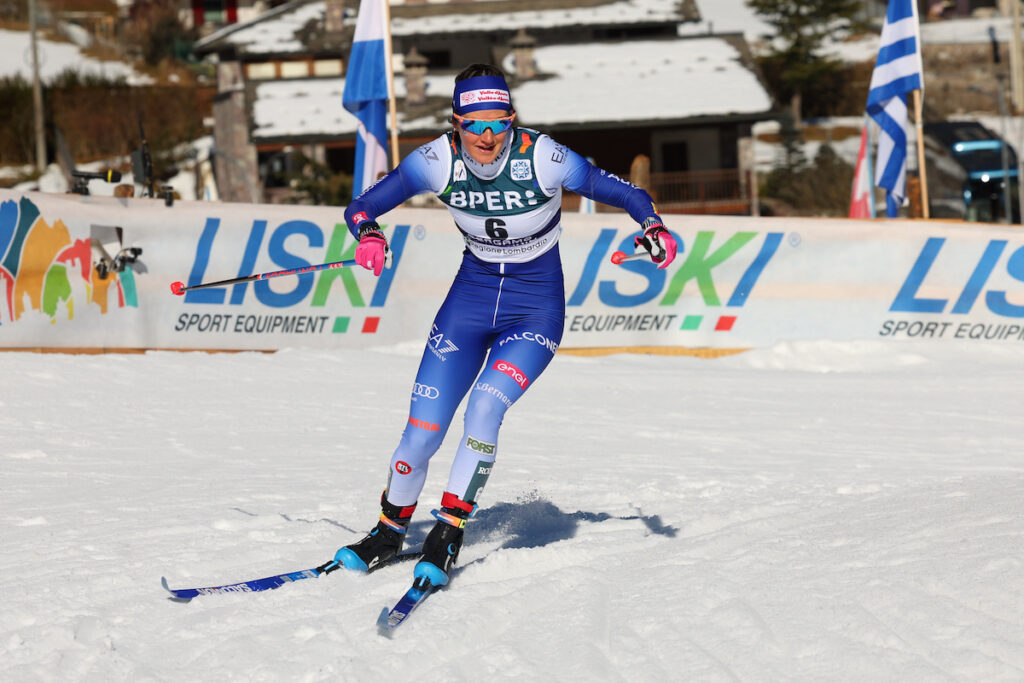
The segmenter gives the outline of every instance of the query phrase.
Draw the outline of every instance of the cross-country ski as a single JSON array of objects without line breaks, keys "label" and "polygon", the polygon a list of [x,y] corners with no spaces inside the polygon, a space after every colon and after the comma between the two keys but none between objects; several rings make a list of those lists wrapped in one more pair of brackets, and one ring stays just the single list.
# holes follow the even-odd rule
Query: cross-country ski
[{"label": "cross-country ski", "polygon": [[[336,561],[333,560],[317,567],[268,576],[263,578],[230,584],[215,586],[191,588],[170,588],[166,577],[161,577],[162,586],[170,593],[170,599],[180,602],[187,602],[196,597],[207,595],[238,593],[260,592],[278,588],[286,584],[301,580],[321,577],[344,568]],[[387,564],[395,564],[419,557],[419,553],[409,553],[402,554],[390,560]]]}]

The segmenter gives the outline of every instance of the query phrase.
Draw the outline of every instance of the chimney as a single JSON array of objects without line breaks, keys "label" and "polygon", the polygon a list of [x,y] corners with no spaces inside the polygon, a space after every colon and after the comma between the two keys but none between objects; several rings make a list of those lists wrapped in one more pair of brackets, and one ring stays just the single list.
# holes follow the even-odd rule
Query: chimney
[{"label": "chimney", "polygon": [[509,43],[513,56],[515,71],[514,76],[520,82],[536,77],[536,66],[534,60],[534,50],[537,40],[527,34],[522,27]]},{"label": "chimney", "polygon": [[344,4],[343,0],[326,0],[325,13],[324,28],[327,33],[337,34],[343,30],[344,22]]},{"label": "chimney", "polygon": [[412,46],[404,58],[404,73],[406,92],[405,105],[420,105],[426,103],[426,86],[425,77],[429,60],[417,52],[416,46]]}]

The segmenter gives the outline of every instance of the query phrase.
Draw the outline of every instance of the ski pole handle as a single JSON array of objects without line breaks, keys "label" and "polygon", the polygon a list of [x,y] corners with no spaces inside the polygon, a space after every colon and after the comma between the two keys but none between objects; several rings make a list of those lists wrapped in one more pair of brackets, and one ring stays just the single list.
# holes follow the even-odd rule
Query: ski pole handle
[{"label": "ski pole handle", "polygon": [[206,288],[267,279],[291,275],[299,275],[326,270],[353,266],[357,265],[355,259],[334,262],[291,269],[267,272],[224,280],[187,286],[182,282],[171,283],[170,288],[173,294],[181,296],[188,291]]}]

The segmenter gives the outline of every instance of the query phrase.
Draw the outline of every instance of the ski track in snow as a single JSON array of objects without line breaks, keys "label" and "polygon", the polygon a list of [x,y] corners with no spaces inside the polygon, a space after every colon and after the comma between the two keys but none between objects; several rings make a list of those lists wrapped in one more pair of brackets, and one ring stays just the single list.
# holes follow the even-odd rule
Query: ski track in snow
[{"label": "ski track in snow", "polygon": [[[167,600],[158,580],[165,574],[172,587],[225,584],[315,566],[373,526],[390,453],[402,430],[419,353],[416,345],[361,351],[216,354],[155,352],[139,355],[0,354],[5,391],[0,399],[0,679],[12,681],[411,681],[415,680],[698,681],[1024,681],[1024,471],[1020,412],[1024,351],[1012,345],[790,343],[717,360],[623,355],[590,359],[561,355],[505,419],[497,465],[450,586],[434,594],[389,641],[375,635],[379,609],[396,601],[412,579],[408,562],[367,576],[338,573],[264,593],[207,596],[182,605]],[[407,546],[418,547],[428,531],[461,426],[459,415],[431,470]]]}]

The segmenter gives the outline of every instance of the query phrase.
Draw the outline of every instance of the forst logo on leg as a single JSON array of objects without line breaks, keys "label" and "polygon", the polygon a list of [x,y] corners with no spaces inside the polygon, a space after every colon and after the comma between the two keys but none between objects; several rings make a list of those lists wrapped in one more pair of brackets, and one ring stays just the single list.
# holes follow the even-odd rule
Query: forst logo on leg
[{"label": "forst logo on leg", "polygon": [[466,445],[470,449],[485,455],[493,455],[495,451],[496,445],[478,440],[470,436],[467,436]]}]

